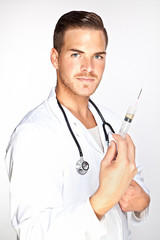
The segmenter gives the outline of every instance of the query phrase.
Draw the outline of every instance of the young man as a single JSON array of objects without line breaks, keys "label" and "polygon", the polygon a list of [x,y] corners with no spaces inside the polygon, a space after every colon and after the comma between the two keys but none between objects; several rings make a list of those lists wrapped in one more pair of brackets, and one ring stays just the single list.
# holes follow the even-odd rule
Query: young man
[{"label": "young man", "polygon": [[100,83],[105,66],[106,50],[108,39],[107,34],[100,17],[94,13],[79,11],[72,11],[62,16],[55,27],[54,38],[54,47],[51,51],[51,60],[57,74],[57,84],[46,101],[25,116],[12,135],[7,151],[6,159],[10,181],[11,201],[11,211],[12,223],[20,240],[62,240],[66,239],[75,240],[124,240],[129,239],[129,232],[127,224],[127,212],[132,212],[132,220],[137,223],[143,221],[146,215],[150,199],[142,181],[141,170],[135,163],[135,147],[128,134],[124,140],[119,134],[113,134],[109,147],[107,143],[111,131],[119,132],[119,122],[113,113],[102,107],[97,108],[89,99]]}]

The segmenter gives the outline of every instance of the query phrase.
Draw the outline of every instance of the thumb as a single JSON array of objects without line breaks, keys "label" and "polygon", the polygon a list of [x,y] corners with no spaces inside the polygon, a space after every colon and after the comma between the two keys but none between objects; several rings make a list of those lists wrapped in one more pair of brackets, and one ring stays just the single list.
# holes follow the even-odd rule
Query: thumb
[{"label": "thumb", "polygon": [[115,142],[116,141],[111,141],[111,143],[104,158],[104,159],[108,164],[113,163],[111,162],[115,159],[117,151],[117,146]]},{"label": "thumb", "polygon": [[136,181],[132,180],[133,181],[129,184],[132,186],[138,186],[139,185]]}]

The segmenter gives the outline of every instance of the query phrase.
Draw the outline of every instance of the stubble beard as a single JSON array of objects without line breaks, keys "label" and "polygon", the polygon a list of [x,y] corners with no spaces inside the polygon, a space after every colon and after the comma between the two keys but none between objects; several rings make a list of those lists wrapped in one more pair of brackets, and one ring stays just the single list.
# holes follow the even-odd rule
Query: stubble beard
[{"label": "stubble beard", "polygon": [[[83,90],[81,91],[80,91],[74,87],[73,81],[75,80],[71,81],[73,82],[69,81],[67,81],[66,82],[65,77],[62,76],[60,72],[59,73],[59,81],[61,85],[63,88],[63,89],[67,94],[76,96],[77,97],[84,97],[88,98],[95,92],[99,85],[101,81],[101,78],[99,82],[98,80],[97,83],[94,87],[94,88],[89,94],[85,94]],[[79,74],[73,77],[75,78],[72,79],[75,79],[79,77],[93,77],[97,79],[97,76],[93,74],[87,75],[85,74],[81,75],[83,74]],[[88,88],[88,84],[84,84],[83,87],[83,89]],[[96,81],[95,79],[94,81]]]}]

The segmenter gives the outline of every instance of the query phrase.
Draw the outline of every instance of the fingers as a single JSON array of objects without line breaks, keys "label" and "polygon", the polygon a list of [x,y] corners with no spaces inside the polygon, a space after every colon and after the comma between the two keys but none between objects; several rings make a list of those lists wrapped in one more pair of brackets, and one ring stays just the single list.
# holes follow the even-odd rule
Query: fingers
[{"label": "fingers", "polygon": [[119,160],[123,159],[124,161],[128,159],[128,153],[127,144],[126,140],[121,137],[121,136],[117,134],[114,134],[112,135],[115,140],[117,143],[117,151],[118,149],[117,156],[117,160]]},{"label": "fingers", "polygon": [[130,185],[131,186],[136,187],[140,185],[134,180],[133,179]]},{"label": "fingers", "polygon": [[113,138],[116,140],[118,147],[118,152],[117,156],[116,161],[120,163],[125,164],[129,171],[132,173],[133,177],[136,175],[137,171],[136,165],[135,162],[135,147],[133,142],[130,136],[128,135],[126,135],[125,139],[121,137],[121,136],[117,134],[113,134]]},{"label": "fingers", "polygon": [[117,147],[115,142],[113,141],[111,141],[111,143],[107,151],[105,158],[102,160],[105,161],[106,165],[112,164],[111,163],[114,159],[116,155],[117,151]]},{"label": "fingers", "polygon": [[126,138],[125,138],[127,142],[128,148],[128,157],[131,162],[135,162],[135,146],[130,136],[128,135],[126,135]]},{"label": "fingers", "polygon": [[113,134],[113,138],[116,140],[118,147],[118,153],[122,158],[126,159],[127,156],[127,159],[131,162],[135,163],[135,146],[131,138],[128,134],[126,135],[125,139],[123,138],[118,134]]},{"label": "fingers", "polygon": [[123,212],[127,212],[131,211],[129,202],[128,202],[121,200],[120,199],[119,204]]}]

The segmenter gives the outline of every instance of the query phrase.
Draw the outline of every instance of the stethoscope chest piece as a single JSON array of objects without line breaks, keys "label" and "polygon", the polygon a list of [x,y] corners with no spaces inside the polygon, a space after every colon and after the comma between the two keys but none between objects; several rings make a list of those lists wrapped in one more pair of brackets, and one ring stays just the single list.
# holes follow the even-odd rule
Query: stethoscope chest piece
[{"label": "stethoscope chest piece", "polygon": [[77,161],[76,165],[76,169],[79,174],[83,175],[87,173],[89,169],[89,163],[85,161],[84,160],[82,156],[80,159],[80,160]]}]

